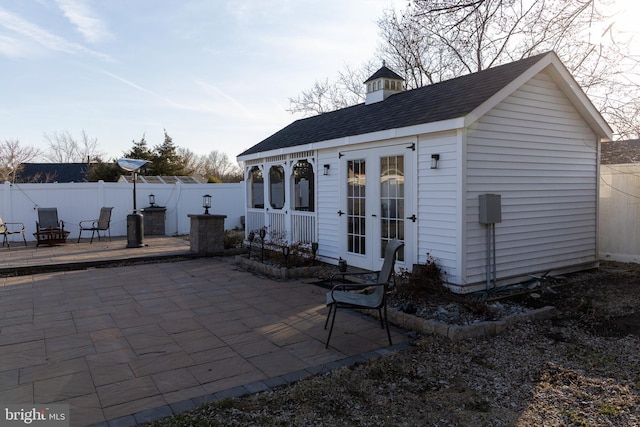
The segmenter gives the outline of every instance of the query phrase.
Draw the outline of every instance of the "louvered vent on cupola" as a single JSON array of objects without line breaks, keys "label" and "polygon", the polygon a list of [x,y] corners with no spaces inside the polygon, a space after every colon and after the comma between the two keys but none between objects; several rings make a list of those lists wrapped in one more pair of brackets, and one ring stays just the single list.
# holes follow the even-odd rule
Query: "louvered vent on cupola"
[{"label": "louvered vent on cupola", "polygon": [[384,60],[382,67],[368,79],[364,83],[366,86],[366,98],[365,103],[366,105],[382,101],[391,95],[400,92],[404,90],[404,79],[386,66]]}]

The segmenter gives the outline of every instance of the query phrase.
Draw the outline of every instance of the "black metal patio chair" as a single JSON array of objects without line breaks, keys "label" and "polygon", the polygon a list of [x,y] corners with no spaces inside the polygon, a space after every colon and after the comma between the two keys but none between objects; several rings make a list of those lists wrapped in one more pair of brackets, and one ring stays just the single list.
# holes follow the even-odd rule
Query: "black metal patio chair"
[{"label": "black metal patio chair", "polygon": [[92,242],[94,237],[94,233],[97,233],[98,238],[100,242],[100,231],[106,231],[109,237],[109,241],[111,241],[110,230],[110,225],[111,215],[113,207],[102,207],[100,210],[99,218],[94,220],[84,220],[79,222],[80,229],[79,233],[78,242],[80,242],[81,235],[83,231],[92,231],[91,239],[90,240],[90,245]]},{"label": "black metal patio chair", "polygon": [[[404,243],[396,239],[388,242],[386,247],[384,260],[382,268],[377,274],[377,279],[375,283],[369,284],[340,284],[332,287],[332,290],[326,294],[326,303],[329,308],[329,312],[326,319],[324,328],[326,329],[331,317],[331,325],[325,347],[328,348],[335,321],[336,313],[338,308],[375,309],[377,308],[382,328],[386,329],[389,342],[392,346],[392,341],[387,318],[387,300],[386,296],[394,268],[396,256],[399,249],[404,246]],[[372,287],[374,292],[368,293],[363,292]]]}]

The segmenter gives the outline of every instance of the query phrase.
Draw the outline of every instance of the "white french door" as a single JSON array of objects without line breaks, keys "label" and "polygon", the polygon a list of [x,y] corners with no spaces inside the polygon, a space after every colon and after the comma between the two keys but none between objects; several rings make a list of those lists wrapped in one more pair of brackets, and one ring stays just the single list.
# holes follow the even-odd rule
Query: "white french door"
[{"label": "white french door", "polygon": [[381,267],[387,242],[396,238],[405,242],[405,247],[399,254],[398,263],[412,260],[415,230],[415,218],[412,181],[413,165],[413,151],[407,149],[404,144],[396,147],[351,151],[343,155],[342,170],[346,172],[343,178],[341,203],[343,251],[344,257],[349,265],[377,271]]}]

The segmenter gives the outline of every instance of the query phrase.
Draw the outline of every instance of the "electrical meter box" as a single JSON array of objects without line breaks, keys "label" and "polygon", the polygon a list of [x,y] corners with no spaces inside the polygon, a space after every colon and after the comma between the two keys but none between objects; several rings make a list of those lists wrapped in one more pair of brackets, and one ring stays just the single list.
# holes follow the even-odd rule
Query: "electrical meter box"
[{"label": "electrical meter box", "polygon": [[480,194],[479,197],[479,222],[482,224],[493,224],[501,222],[501,196],[497,194]]}]

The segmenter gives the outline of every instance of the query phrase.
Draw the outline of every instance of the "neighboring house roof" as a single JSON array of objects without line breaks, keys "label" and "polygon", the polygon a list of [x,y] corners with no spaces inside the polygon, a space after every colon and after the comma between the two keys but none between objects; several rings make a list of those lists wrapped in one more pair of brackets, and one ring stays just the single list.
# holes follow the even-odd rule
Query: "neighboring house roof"
[{"label": "neighboring house roof", "polygon": [[87,177],[88,165],[85,163],[23,163],[17,175],[16,182],[21,183],[34,183],[57,182],[61,183],[76,182],[87,182]]},{"label": "neighboring house roof", "polygon": [[467,125],[507,96],[539,72],[551,65],[552,77],[562,82],[561,88],[596,133],[603,138],[611,138],[611,130],[563,65],[553,51],[427,86],[391,95],[383,101],[367,105],[361,104],[296,121],[240,154],[238,157],[249,156],[253,158],[260,153],[291,148],[298,146],[377,132],[457,119],[466,118],[464,122],[455,122],[456,127]]},{"label": "neighboring house roof", "polygon": [[631,139],[633,140],[612,141],[601,144],[601,164],[623,164],[640,162],[640,139]]}]

